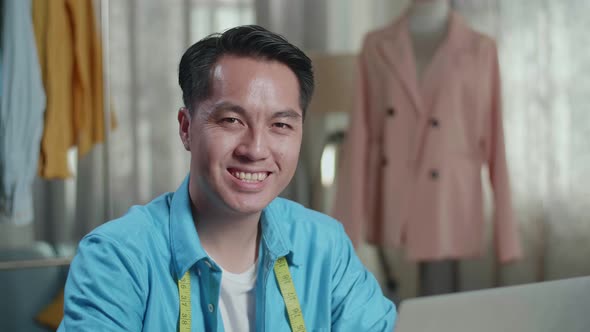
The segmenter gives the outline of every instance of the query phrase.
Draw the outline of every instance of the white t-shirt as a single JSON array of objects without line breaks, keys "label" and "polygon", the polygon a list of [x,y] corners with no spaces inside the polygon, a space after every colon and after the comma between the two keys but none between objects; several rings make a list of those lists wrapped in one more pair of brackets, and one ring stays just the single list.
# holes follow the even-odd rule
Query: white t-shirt
[{"label": "white t-shirt", "polygon": [[243,273],[235,274],[227,271],[220,267],[222,271],[222,277],[219,304],[218,306],[221,314],[225,331],[230,332],[251,332],[255,331],[256,316],[255,315],[255,287],[257,272],[257,261]]}]

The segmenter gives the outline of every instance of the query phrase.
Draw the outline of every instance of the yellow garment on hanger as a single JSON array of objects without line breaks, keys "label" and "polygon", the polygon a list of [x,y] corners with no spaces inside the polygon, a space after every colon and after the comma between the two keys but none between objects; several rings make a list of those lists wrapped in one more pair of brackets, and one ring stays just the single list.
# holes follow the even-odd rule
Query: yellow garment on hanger
[{"label": "yellow garment on hanger", "polygon": [[[45,114],[45,123],[39,161],[39,175],[45,178],[66,178],[72,176],[67,161],[67,151],[77,145],[79,158],[89,152],[93,145],[104,141],[104,112],[102,51],[101,42],[97,29],[92,0],[33,0],[33,19],[39,56],[47,98],[47,108]],[[115,126],[114,119],[110,126]]]}]

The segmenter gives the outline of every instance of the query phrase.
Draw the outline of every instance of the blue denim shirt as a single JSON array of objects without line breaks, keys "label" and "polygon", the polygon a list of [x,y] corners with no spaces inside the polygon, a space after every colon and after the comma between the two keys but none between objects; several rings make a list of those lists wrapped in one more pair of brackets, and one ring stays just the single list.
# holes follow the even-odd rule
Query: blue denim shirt
[{"label": "blue denim shirt", "polygon": [[[191,277],[192,331],[224,331],[218,304],[222,271],[204,251],[195,228],[191,212],[187,178],[175,193],[164,194],[147,205],[134,207],[123,217],[99,227],[81,241],[77,254],[72,263],[65,290],[65,315],[58,331],[172,331],[178,329],[179,299],[177,281],[188,270]],[[256,331],[290,331],[286,309],[272,268],[277,258],[286,256],[308,331],[392,331],[396,313],[394,305],[384,297],[374,276],[362,265],[340,223],[329,217],[282,198],[277,198],[263,210],[261,221],[262,232],[256,286]]]}]

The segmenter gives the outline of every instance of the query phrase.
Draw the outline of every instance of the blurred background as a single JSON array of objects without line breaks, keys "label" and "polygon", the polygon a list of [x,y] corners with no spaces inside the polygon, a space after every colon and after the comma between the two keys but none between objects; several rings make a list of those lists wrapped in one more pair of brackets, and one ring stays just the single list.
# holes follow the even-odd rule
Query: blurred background
[{"label": "blurred background", "polygon": [[[50,38],[53,17],[74,32],[70,46],[77,50],[76,42],[85,43],[92,62],[88,78],[104,91],[100,109],[85,128],[102,128],[104,135],[95,135],[85,148],[75,144],[67,149],[65,172],[44,175],[41,169],[29,177],[34,212],[30,218],[16,219],[3,211],[0,224],[0,330],[28,331],[42,328],[32,320],[57,295],[63,285],[67,263],[82,236],[105,221],[123,215],[132,204],[144,204],[163,192],[174,191],[188,172],[189,158],[178,137],[176,114],[183,101],[177,82],[177,65],[184,49],[208,34],[243,24],[258,24],[285,36],[313,58],[319,86],[305,122],[304,144],[296,177],[283,195],[312,208],[331,214],[343,144],[349,124],[356,57],[368,32],[394,22],[413,2],[409,0],[179,0],[77,1],[56,1],[68,18],[60,18],[46,1],[32,1],[28,12],[48,16],[48,23],[32,14],[28,20],[31,31],[51,41],[37,47],[41,73],[50,106],[48,80],[52,50],[62,48],[60,38]],[[525,257],[507,265],[498,264],[492,244],[493,225],[489,221],[485,256],[457,261],[454,278],[459,281],[455,291],[461,291],[590,275],[590,142],[590,19],[590,2],[583,0],[549,1],[472,0],[449,2],[472,28],[493,38],[497,42],[502,82],[504,130],[515,217]],[[381,284],[385,293],[396,301],[421,295],[418,263],[407,260],[402,249],[380,248],[362,242],[356,251]],[[5,171],[21,144],[12,137],[10,126],[23,124],[2,113],[0,155]],[[486,217],[491,220],[493,206],[486,168],[482,168]],[[9,19],[2,18],[3,55],[6,51]],[[10,190],[7,171],[0,175],[5,196]],[[6,101],[10,80],[4,80],[1,98]],[[46,139],[39,130],[35,154]],[[85,5],[86,14],[76,17],[75,7]],[[37,113],[41,129],[49,114]],[[3,68],[1,73],[8,76],[10,70]],[[28,106],[11,105],[18,110]],[[3,7],[14,1],[3,0]],[[86,35],[78,34],[82,25]]]}]

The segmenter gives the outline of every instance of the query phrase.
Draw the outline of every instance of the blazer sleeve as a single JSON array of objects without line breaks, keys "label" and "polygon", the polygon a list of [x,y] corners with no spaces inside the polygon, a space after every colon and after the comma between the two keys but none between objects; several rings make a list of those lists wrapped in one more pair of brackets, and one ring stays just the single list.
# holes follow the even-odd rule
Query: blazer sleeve
[{"label": "blazer sleeve", "polygon": [[364,231],[363,223],[367,222],[367,196],[368,187],[366,181],[366,177],[368,170],[368,122],[366,117],[369,107],[367,71],[364,51],[357,58],[357,69],[353,102],[350,118],[350,123],[345,141],[343,145],[337,180],[337,191],[332,212],[333,216],[343,224],[348,235],[352,240],[356,247],[364,241]]},{"label": "blazer sleeve", "polygon": [[65,289],[64,300],[64,317],[57,331],[141,331],[144,311],[147,282],[145,275],[137,267],[137,261],[131,259],[119,244],[101,235],[89,235],[81,242],[76,256],[71,265]]},{"label": "blazer sleeve", "polygon": [[494,44],[491,54],[491,65],[492,71],[490,124],[487,141],[487,161],[489,169],[490,180],[493,188],[494,208],[494,223],[495,227],[494,240],[498,258],[501,263],[507,263],[522,258],[522,249],[520,243],[518,225],[514,218],[511,197],[508,168],[506,158],[502,114],[501,81],[497,50]]}]

